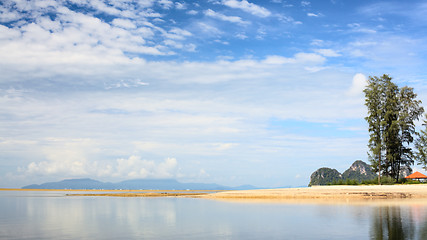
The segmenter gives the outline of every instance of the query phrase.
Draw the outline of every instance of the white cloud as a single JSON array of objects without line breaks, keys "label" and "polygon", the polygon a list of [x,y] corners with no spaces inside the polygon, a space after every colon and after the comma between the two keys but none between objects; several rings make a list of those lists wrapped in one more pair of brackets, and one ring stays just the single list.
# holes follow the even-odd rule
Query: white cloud
[{"label": "white cloud", "polygon": [[[87,175],[123,178],[147,176],[196,176],[209,172],[210,181],[229,179],[223,168],[239,170],[243,162],[247,179],[260,182],[277,169],[281,178],[290,160],[305,162],[304,169],[317,168],[318,160],[328,164],[333,159],[353,161],[358,154],[365,158],[366,150],[366,127],[361,123],[366,111],[363,105],[363,75],[355,74],[355,68],[365,71],[405,71],[410,74],[391,74],[400,80],[406,76],[418,81],[421,96],[425,89],[419,69],[424,69],[425,39],[420,35],[398,36],[389,29],[386,21],[381,22],[386,32],[376,26],[377,34],[359,34],[373,26],[365,21],[347,26],[347,34],[313,35],[310,49],[304,49],[292,39],[300,33],[294,24],[298,24],[275,5],[274,13],[249,1],[210,1],[213,10],[205,12],[212,15],[206,18],[200,5],[194,2],[145,0],[141,1],[86,1],[70,0],[77,8],[69,8],[60,1],[17,1],[13,8],[3,3],[0,18],[14,23],[0,25],[0,101],[1,129],[0,150],[3,159],[14,159],[13,164],[24,166],[21,173],[29,175],[64,176]],[[297,54],[267,56],[260,54],[275,51],[271,47],[278,47],[277,52],[285,45]],[[227,26],[211,18],[237,23],[246,21],[247,16],[254,26]],[[249,35],[284,45],[265,46],[263,41],[250,42]],[[333,127],[316,126],[316,130],[303,122],[326,123]],[[310,174],[299,169],[288,175],[291,182],[296,173],[302,176]],[[326,58],[342,56],[338,64],[328,64]],[[179,158],[179,175],[177,161],[164,159],[165,155]],[[196,51],[197,46],[198,54],[189,54],[184,51]],[[162,8],[188,9],[167,11]],[[303,13],[318,13],[306,9]],[[312,134],[326,135],[314,138]],[[308,147],[315,151],[304,152]],[[308,21],[307,28],[314,27]],[[7,166],[0,171],[9,171]],[[338,41],[332,36],[343,38]],[[270,17],[262,19],[253,16]]]},{"label": "white cloud", "polygon": [[222,4],[231,8],[236,8],[241,10],[252,14],[259,17],[269,17],[271,14],[271,12],[265,8],[257,5],[253,3],[250,3],[246,0],[240,0],[242,1],[234,0],[222,0]]},{"label": "white cloud", "polygon": [[314,51],[326,57],[338,57],[342,55],[338,53],[335,50],[331,49],[317,49]]},{"label": "white cloud", "polygon": [[13,9],[9,9],[2,6],[0,6],[0,22],[9,22],[17,20],[21,18],[20,14],[14,10]]},{"label": "white cloud", "polygon": [[245,34],[243,33],[239,33],[234,36],[237,38],[243,40],[248,38],[249,37]]},{"label": "white cloud", "polygon": [[210,36],[217,36],[223,34],[223,32],[214,26],[213,26],[210,24],[202,22],[200,22],[196,25],[203,31],[205,35],[206,34]]},{"label": "white cloud", "polygon": [[323,64],[326,60],[325,58],[317,54],[311,53],[298,53],[294,55],[296,61],[300,63],[310,63],[319,64]]},{"label": "white cloud", "polygon": [[32,162],[23,170],[24,174],[35,175],[55,175],[78,176],[82,176],[87,175],[94,170],[93,167],[87,158],[89,153],[96,150],[95,144],[89,139],[61,139],[51,138],[46,141],[48,145],[42,149],[43,154],[47,160],[39,162]]},{"label": "white cloud", "polygon": [[351,30],[352,32],[367,33],[372,34],[378,32],[374,29],[371,29],[363,27],[358,23],[350,23],[352,24],[347,24],[348,27],[352,29]]},{"label": "white cloud", "polygon": [[184,2],[175,2],[175,5],[176,9],[183,10],[187,9],[187,4]]},{"label": "white cloud", "polygon": [[267,56],[265,60],[263,60],[263,63],[268,64],[275,64],[273,65],[280,64],[307,64],[311,66],[313,64],[323,64],[326,60],[323,56],[313,53],[296,53],[293,58],[288,58],[281,56],[274,55],[270,56]]},{"label": "white cloud", "polygon": [[301,1],[301,6],[306,7],[311,5],[311,2],[307,1]]},{"label": "white cloud", "polygon": [[121,27],[127,29],[134,29],[138,27],[131,21],[127,19],[121,19],[117,18],[113,20],[112,23],[114,26]]},{"label": "white cloud", "polygon": [[106,4],[102,1],[98,0],[93,0],[95,1],[74,1],[76,4],[81,5],[89,5],[89,6],[94,8],[99,11],[112,15],[117,16],[123,16],[128,17],[127,12],[124,12],[112,6],[110,6]]},{"label": "white cloud", "polygon": [[198,11],[194,10],[191,10],[187,11],[187,14],[192,15],[197,15],[198,13]]},{"label": "white cloud", "polygon": [[[85,91],[39,94],[37,88],[35,93],[10,91],[0,97],[0,114],[14,117],[1,126],[17,130],[16,137],[7,137],[8,141],[23,141],[52,136],[88,136],[87,145],[81,144],[55,144],[36,154],[45,143],[36,143],[31,149],[33,155],[43,155],[20,165],[28,175],[64,176],[68,174],[105,177],[126,178],[136,177],[179,176],[172,160],[162,164],[152,159],[162,159],[166,156],[173,156],[180,160],[179,165],[183,175],[188,176],[198,173],[199,169],[204,169],[214,176],[222,175],[217,169],[230,163],[234,167],[244,159],[253,162],[250,168],[259,168],[254,161],[258,159],[275,159],[279,156],[293,158],[297,157],[275,145],[271,145],[267,141],[281,132],[273,129],[267,130],[269,119],[304,119],[310,121],[338,121],[358,116],[359,106],[349,101],[346,95],[349,86],[342,83],[342,79],[352,79],[345,74],[334,69],[311,73],[303,70],[308,66],[323,66],[323,56],[312,53],[299,53],[290,57],[272,56],[263,60],[248,59],[231,61],[221,60],[216,62],[126,61],[111,65],[95,62],[87,69],[76,63],[53,65],[60,69],[67,67],[80,69],[69,76],[55,74],[51,76],[59,76],[56,85],[67,84],[89,84],[95,91]],[[127,87],[140,81],[151,83],[138,92]],[[116,83],[118,88],[105,91],[97,89],[100,83],[104,88],[104,81],[110,84]],[[26,70],[24,75],[34,75],[42,65],[33,65],[35,70]],[[87,77],[81,72],[89,69],[94,77]],[[201,165],[193,166],[194,159],[202,161]],[[61,159],[61,152],[70,155],[65,159]],[[52,84],[41,79],[38,84]],[[298,149],[312,146],[309,142]],[[0,145],[0,152],[9,148]],[[133,156],[116,160],[118,156],[128,156]],[[31,89],[32,85],[22,84]],[[79,83],[71,82],[79,78]],[[50,71],[57,71],[45,66]],[[95,78],[98,74],[103,78]],[[10,77],[4,76],[2,80]]]},{"label": "white cloud", "polygon": [[165,37],[171,39],[179,40],[183,40],[190,36],[192,36],[192,33],[186,30],[175,27],[168,32],[169,33],[164,33]]},{"label": "white cloud", "polygon": [[310,17],[321,17],[324,15],[320,13],[314,14],[316,13],[307,13],[307,16]]},{"label": "white cloud", "polygon": [[112,174],[113,176],[123,178],[174,178],[176,175],[177,166],[178,164],[176,158],[168,158],[161,162],[157,164],[156,162],[147,160],[143,160],[138,156],[132,155],[127,159],[121,158],[117,160],[117,164],[115,168],[113,167]]},{"label": "white cloud", "polygon": [[[87,59],[86,61],[93,62],[98,54],[91,52],[95,50],[112,53],[116,56],[124,57],[128,53],[163,55],[174,54],[165,46],[155,44],[151,41],[146,41],[158,36],[168,39],[173,38],[182,40],[191,35],[188,31],[182,30],[178,32],[175,28],[168,32],[155,25],[155,21],[147,22],[144,17],[162,16],[147,7],[153,6],[153,1],[139,2],[131,7],[125,3],[113,2],[108,5],[101,1],[74,2],[82,6],[90,6],[100,11],[117,17],[109,23],[92,15],[74,11],[54,1],[50,2],[48,9],[44,6],[49,2],[45,1],[43,5],[30,1],[29,6],[17,4],[15,8],[20,11],[28,11],[24,14],[16,13],[17,17],[35,19],[31,21],[20,21],[16,24],[8,27],[0,25],[3,40],[13,40],[6,43],[10,51],[17,49],[16,55],[27,54],[27,60],[36,59],[35,55],[41,54],[42,58],[54,62],[59,58],[69,61]],[[46,13],[57,15],[54,19],[41,16]],[[159,4],[168,5],[171,1],[160,1]],[[29,42],[34,49],[29,49],[20,45],[26,46]],[[67,54],[72,53],[73,57],[60,57]],[[188,42],[187,46],[195,46]]]},{"label": "white cloud", "polygon": [[271,56],[267,56],[263,63],[268,64],[283,64],[292,63],[296,61],[293,59],[288,58],[281,56],[273,55]]},{"label": "white cloud", "polygon": [[21,36],[21,32],[19,30],[15,29],[13,29],[6,27],[2,25],[0,25],[0,40],[6,41],[10,41],[14,39],[20,38]]},{"label": "white cloud", "polygon": [[351,87],[349,91],[349,94],[353,96],[357,96],[362,94],[364,89],[367,85],[367,80],[366,76],[360,73],[359,73],[355,75],[354,75]]},{"label": "white cloud", "polygon": [[184,44],[179,42],[173,41],[175,40],[167,39],[169,40],[165,40],[164,43],[167,47],[168,46],[178,49],[181,49],[185,51],[191,52],[195,52],[197,47],[195,44]]},{"label": "white cloud", "polygon": [[216,150],[220,151],[224,151],[236,146],[238,146],[238,144],[236,143],[214,143],[213,146],[214,146]]},{"label": "white cloud", "polygon": [[37,176],[78,177],[85,176],[114,177],[117,179],[142,178],[171,178],[175,177],[178,164],[176,158],[167,158],[162,162],[156,162],[152,160],[142,160],[139,156],[133,155],[128,158],[118,158],[115,162],[90,160],[91,158],[99,153],[98,144],[89,139],[52,139],[46,141],[47,146],[42,149],[42,153],[46,159],[38,162],[34,161],[30,163],[25,167],[20,169],[20,174],[29,177]]},{"label": "white cloud", "polygon": [[200,169],[199,174],[200,175],[196,177],[201,178],[211,177],[210,176],[205,170],[206,169]]},{"label": "white cloud", "polygon": [[169,9],[173,7],[174,3],[172,1],[168,0],[158,0],[158,4],[163,8],[165,9]]},{"label": "white cloud", "polygon": [[196,52],[197,46],[194,44],[189,43],[191,44],[186,44],[183,49],[186,51],[191,52]]},{"label": "white cloud", "polygon": [[123,80],[123,79],[119,81],[118,82],[105,84],[105,89],[110,90],[108,89],[123,88],[131,88],[143,86],[147,86],[150,84],[145,82],[144,82],[139,79],[135,79]]},{"label": "white cloud", "polygon": [[314,40],[309,44],[313,46],[323,47],[331,44],[330,43],[330,42],[319,39],[316,39]]},{"label": "white cloud", "polygon": [[240,17],[234,16],[227,16],[220,13],[214,11],[210,9],[204,11],[204,14],[207,16],[218,19],[224,21],[241,24],[246,25],[246,24],[250,24],[250,22],[242,20]]}]

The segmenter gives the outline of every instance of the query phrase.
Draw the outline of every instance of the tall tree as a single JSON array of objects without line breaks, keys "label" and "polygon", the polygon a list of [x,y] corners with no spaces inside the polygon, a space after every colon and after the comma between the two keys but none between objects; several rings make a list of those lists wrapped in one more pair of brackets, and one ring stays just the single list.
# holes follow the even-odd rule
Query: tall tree
[{"label": "tall tree", "polygon": [[368,115],[365,119],[369,125],[369,129],[370,135],[368,147],[369,147],[369,158],[374,169],[378,174],[378,179],[379,185],[381,182],[381,166],[383,162],[382,158],[383,144],[383,132],[381,123],[383,119],[385,114],[384,109],[384,94],[383,88],[382,79],[375,76],[373,77],[369,77],[367,86],[364,90],[365,96],[365,104],[368,110]]},{"label": "tall tree", "polygon": [[415,130],[415,123],[425,110],[420,105],[422,101],[416,100],[417,94],[414,93],[413,88],[406,87],[400,88],[392,82],[392,78],[385,74],[380,77],[373,76],[369,78],[367,86],[364,91],[365,95],[365,104],[368,109],[368,116],[365,118],[369,126],[370,137],[368,146],[370,151],[369,156],[373,167],[378,173],[380,183],[381,175],[388,175],[398,181],[402,167],[412,170],[410,166],[414,163],[414,155],[411,146],[414,140]]},{"label": "tall tree", "polygon": [[388,75],[384,75],[381,77],[382,81],[384,94],[383,104],[384,112],[384,117],[381,122],[381,126],[383,131],[382,137],[385,153],[385,159],[384,164],[383,173],[390,176],[395,176],[396,174],[399,156],[399,147],[400,147],[398,119],[399,115],[399,89],[397,85],[393,83]]},{"label": "tall tree", "polygon": [[427,119],[427,114],[426,114],[423,126],[425,126],[425,129],[420,130],[419,136],[415,143],[416,152],[415,154],[419,165],[422,165],[425,170],[427,170]]},{"label": "tall tree", "polygon": [[414,163],[415,156],[412,150],[411,146],[414,142],[414,138],[417,134],[416,132],[415,121],[418,121],[425,109],[421,106],[422,102],[420,100],[416,100],[417,95],[412,88],[406,86],[400,89],[399,102],[400,107],[399,112],[399,141],[400,139],[399,148],[399,153],[397,161],[401,163],[397,165],[397,170],[396,181],[398,181],[400,174],[401,167],[405,167],[409,170],[412,170],[411,167]]}]

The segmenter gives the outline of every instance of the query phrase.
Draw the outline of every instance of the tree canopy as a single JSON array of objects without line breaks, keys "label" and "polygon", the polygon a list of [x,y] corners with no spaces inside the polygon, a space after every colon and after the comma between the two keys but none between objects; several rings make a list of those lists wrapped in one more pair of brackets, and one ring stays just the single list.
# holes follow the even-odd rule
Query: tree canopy
[{"label": "tree canopy", "polygon": [[367,86],[364,91],[365,95],[365,104],[369,113],[365,119],[369,126],[370,139],[368,144],[369,150],[369,158],[374,169],[378,173],[379,182],[382,175],[390,176],[398,182],[402,168],[411,170],[411,167],[414,163],[415,156],[411,147],[414,141],[414,137],[416,134],[415,123],[424,112],[421,101],[416,99],[417,95],[412,88],[406,86],[401,88],[396,85],[388,75],[385,74],[380,77],[375,76],[369,77]]},{"label": "tree canopy", "polygon": [[425,129],[421,130],[419,134],[419,138],[417,139],[415,143],[416,151],[416,159],[418,160],[418,164],[423,166],[423,167],[427,172],[427,119],[427,114],[426,114],[423,126],[425,126]]}]

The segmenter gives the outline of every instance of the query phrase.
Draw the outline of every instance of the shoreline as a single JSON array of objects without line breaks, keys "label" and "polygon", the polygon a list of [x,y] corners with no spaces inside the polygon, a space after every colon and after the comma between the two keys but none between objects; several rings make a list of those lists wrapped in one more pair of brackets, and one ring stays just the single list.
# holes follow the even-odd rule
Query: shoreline
[{"label": "shoreline", "polygon": [[421,184],[419,185],[366,185],[350,186],[346,185],[332,186],[315,186],[307,188],[271,189],[254,190],[232,191],[216,193],[200,196],[203,198],[223,201],[242,202],[288,203],[303,204],[311,203],[318,204],[337,204],[341,203],[348,204],[384,203],[391,204],[400,204],[404,203],[417,204],[427,204],[427,185]]},{"label": "shoreline", "polygon": [[175,190],[143,189],[32,189],[12,188],[0,188],[0,191],[60,191],[65,192],[63,191],[78,192],[205,192],[210,193],[208,192],[215,193],[213,192],[227,191],[225,190]]},{"label": "shoreline", "polygon": [[98,190],[56,189],[32,189],[0,188],[0,191],[54,191],[69,192],[65,196],[86,196],[133,197],[183,197],[230,201],[266,201],[309,202],[358,202],[384,200],[401,201],[405,200],[427,202],[427,184],[415,184],[413,185],[365,185],[349,186],[345,185],[333,186],[316,186],[304,188],[261,189],[228,191],[220,190]]}]

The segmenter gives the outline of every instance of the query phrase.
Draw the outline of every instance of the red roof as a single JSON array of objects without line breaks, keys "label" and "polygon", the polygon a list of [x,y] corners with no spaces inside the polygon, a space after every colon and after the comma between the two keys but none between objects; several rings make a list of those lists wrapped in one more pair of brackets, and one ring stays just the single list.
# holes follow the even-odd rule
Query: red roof
[{"label": "red roof", "polygon": [[418,172],[415,172],[404,178],[411,179],[427,179],[427,176],[417,171]]}]

